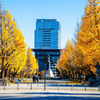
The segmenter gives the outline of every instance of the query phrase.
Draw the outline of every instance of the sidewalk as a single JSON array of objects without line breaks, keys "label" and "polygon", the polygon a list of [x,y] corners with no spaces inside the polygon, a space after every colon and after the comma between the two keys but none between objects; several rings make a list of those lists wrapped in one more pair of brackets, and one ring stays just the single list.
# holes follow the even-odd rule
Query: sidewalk
[{"label": "sidewalk", "polygon": [[91,91],[79,91],[63,90],[48,90],[44,91],[43,89],[36,89],[34,90],[0,90],[0,100],[100,100],[100,92],[96,91],[97,92]]}]

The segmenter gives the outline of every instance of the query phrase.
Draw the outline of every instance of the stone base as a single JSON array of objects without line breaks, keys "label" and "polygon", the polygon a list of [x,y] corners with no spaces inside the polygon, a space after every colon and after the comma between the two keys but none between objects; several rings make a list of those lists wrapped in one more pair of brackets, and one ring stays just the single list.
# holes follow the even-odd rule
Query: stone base
[{"label": "stone base", "polygon": [[[46,78],[53,78],[54,76],[52,72],[52,70],[48,69],[50,70],[46,70]],[[44,78],[45,72],[44,73],[42,76],[42,78]]]}]

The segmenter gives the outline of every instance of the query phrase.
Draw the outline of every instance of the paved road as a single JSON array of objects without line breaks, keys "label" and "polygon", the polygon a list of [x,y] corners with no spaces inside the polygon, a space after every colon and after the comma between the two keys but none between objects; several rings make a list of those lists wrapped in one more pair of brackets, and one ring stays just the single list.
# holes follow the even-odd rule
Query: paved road
[{"label": "paved road", "polygon": [[37,89],[35,90],[0,90],[0,100],[100,100],[100,92],[96,91],[95,92],[93,91],[79,91],[63,90],[47,90],[45,91],[41,89]]}]

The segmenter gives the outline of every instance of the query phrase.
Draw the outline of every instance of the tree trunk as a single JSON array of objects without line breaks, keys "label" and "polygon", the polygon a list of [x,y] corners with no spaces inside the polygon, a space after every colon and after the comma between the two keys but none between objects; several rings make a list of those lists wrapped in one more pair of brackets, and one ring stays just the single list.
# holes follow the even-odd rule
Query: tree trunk
[{"label": "tree trunk", "polygon": [[[2,59],[2,63],[1,70],[2,68],[1,74],[1,78],[5,77],[4,76],[4,57],[2,57],[1,61]],[[3,55],[3,51],[2,49],[2,53]]]},{"label": "tree trunk", "polygon": [[7,68],[4,72],[4,77],[7,77],[8,76],[8,72]]},{"label": "tree trunk", "polygon": [[78,73],[76,73],[76,79],[78,82]]},{"label": "tree trunk", "polygon": [[78,72],[78,79],[80,82],[80,74]]},{"label": "tree trunk", "polygon": [[10,77],[11,69],[9,69],[9,79],[10,81]]},{"label": "tree trunk", "polygon": [[4,75],[4,71],[1,71],[1,77],[3,80]]},{"label": "tree trunk", "polygon": [[73,72],[73,78],[75,82],[75,72]]},{"label": "tree trunk", "polygon": [[14,69],[13,80],[14,82],[14,77],[16,76],[15,67]]}]

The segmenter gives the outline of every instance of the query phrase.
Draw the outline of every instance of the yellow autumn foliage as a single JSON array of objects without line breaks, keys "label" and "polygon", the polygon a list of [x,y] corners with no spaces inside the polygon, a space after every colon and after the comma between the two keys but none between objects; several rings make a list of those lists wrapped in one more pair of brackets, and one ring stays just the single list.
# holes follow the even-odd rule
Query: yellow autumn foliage
[{"label": "yellow autumn foliage", "polygon": [[7,9],[6,13],[5,11],[0,11],[0,55],[1,71],[2,69],[1,74],[1,76],[4,77],[4,71],[7,70],[14,68],[17,74],[19,73],[25,64],[26,58],[26,45],[24,41],[24,38],[21,32],[18,28],[14,20],[13,20],[11,15]]},{"label": "yellow autumn foliage", "polygon": [[64,69],[65,71],[66,69],[66,74],[72,74],[70,75],[75,76],[77,73],[80,77],[82,75],[86,76],[87,75],[92,75],[96,70],[94,66],[96,65],[97,61],[99,61],[100,63],[100,0],[88,0],[88,2],[86,6],[84,16],[82,17],[82,21],[79,27],[77,32],[76,39],[72,45],[71,41],[68,40],[68,42],[65,49],[61,51],[61,56],[57,62],[57,68],[62,74]]},{"label": "yellow autumn foliage", "polygon": [[34,74],[38,71],[39,65],[38,67],[37,59],[33,56],[32,51],[29,47],[27,53],[27,55],[26,66],[24,67],[28,67],[26,68],[30,70],[28,70],[30,74]]}]

